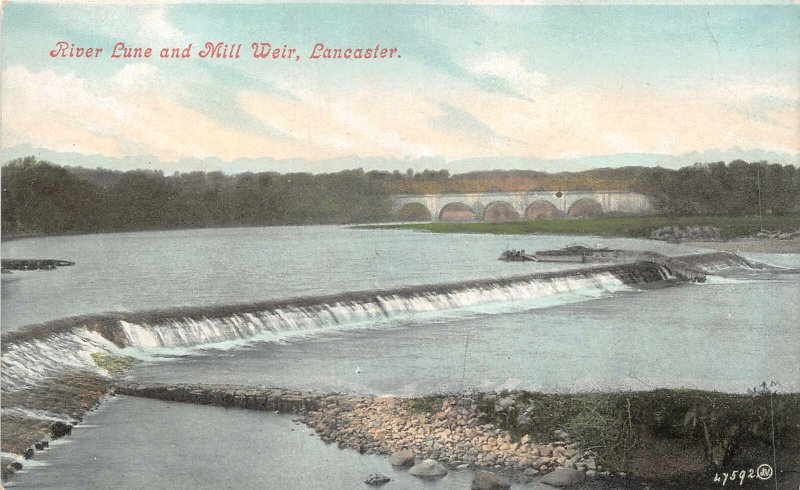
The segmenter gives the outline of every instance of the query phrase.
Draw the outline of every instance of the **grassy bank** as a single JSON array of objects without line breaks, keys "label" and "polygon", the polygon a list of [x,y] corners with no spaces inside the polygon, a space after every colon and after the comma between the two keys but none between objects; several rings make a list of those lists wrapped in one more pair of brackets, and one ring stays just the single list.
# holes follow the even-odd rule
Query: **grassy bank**
[{"label": "grassy bank", "polygon": [[[378,225],[362,225],[357,227],[371,229],[409,229],[439,233],[534,234],[577,235],[589,235],[615,237],[648,238],[653,230],[666,226],[710,225],[719,228],[722,239],[730,239],[757,234],[762,226],[762,220],[757,216],[685,216],[681,217],[661,216],[631,216],[629,217],[618,217],[524,221],[498,223],[482,222],[464,222],[413,223]],[[800,228],[800,215],[795,214],[782,216],[772,215],[763,217],[763,227],[770,230],[795,230]]]},{"label": "grassy bank", "polygon": [[[477,395],[476,399],[481,421],[509,431],[517,441],[526,436],[540,442],[554,441],[566,433],[585,450],[595,451],[602,466],[613,472],[623,472],[637,480],[678,484],[683,481],[688,487],[704,482],[712,486],[711,479],[716,472],[734,468],[754,468],[763,463],[773,464],[773,437],[780,479],[784,482],[800,479],[796,462],[800,456],[800,394],[777,394],[762,386],[745,395],[703,391],[665,389],[646,392],[567,394],[547,394],[524,391]],[[432,396],[409,400],[409,406],[416,411],[434,413],[447,396]]]}]

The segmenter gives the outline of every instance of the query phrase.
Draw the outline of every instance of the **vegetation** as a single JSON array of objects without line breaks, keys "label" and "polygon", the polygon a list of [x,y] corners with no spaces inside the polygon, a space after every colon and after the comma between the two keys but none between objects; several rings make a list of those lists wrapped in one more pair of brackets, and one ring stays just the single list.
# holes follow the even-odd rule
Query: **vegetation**
[{"label": "vegetation", "polygon": [[448,397],[442,394],[436,394],[427,396],[411,398],[407,400],[407,406],[416,413],[423,414],[432,414],[441,409],[443,401]]},{"label": "vegetation", "polygon": [[[659,168],[631,167],[551,174],[531,171],[489,171],[450,175],[448,171],[366,172],[360,169],[324,174],[262,172],[227,175],[220,172],[195,172],[166,175],[159,171],[120,171],[63,167],[29,157],[12,161],[2,167],[2,231],[4,236],[238,226],[387,222],[397,218],[391,215],[390,196],[399,193],[449,193],[506,191],[631,190],[651,195],[660,214],[671,216],[720,216],[719,221],[727,224],[725,216],[757,215],[777,216],[800,211],[800,171],[794,166],[736,161],[692,166],[676,171]],[[651,229],[646,221],[561,221],[526,224],[434,224],[431,231],[554,233],[645,236]],[[653,218],[645,218],[664,224],[677,224]],[[732,228],[730,234],[742,234]]]},{"label": "vegetation", "polygon": [[378,175],[357,170],[317,175],[302,173],[281,174],[271,173],[246,173],[230,176],[217,172],[195,172],[165,176],[162,172],[144,171],[116,172],[105,170],[67,169],[31,157],[9,163],[2,168],[2,230],[4,234],[20,235],[215,227],[296,224],[354,223],[389,220],[389,202]]},{"label": "vegetation", "polygon": [[665,226],[711,225],[719,228],[722,238],[727,239],[756,234],[762,227],[772,230],[790,230],[800,229],[800,213],[786,215],[767,215],[762,219],[757,216],[686,216],[680,217],[664,216],[620,217],[524,221],[495,223],[489,222],[475,222],[457,223],[453,222],[415,223],[384,225],[361,225],[362,228],[378,228],[411,229],[439,233],[478,233],[519,235],[526,234],[553,234],[607,236],[641,238],[649,237],[653,230]]},{"label": "vegetation", "polygon": [[764,162],[751,163],[738,160],[727,164],[720,162],[709,164],[699,164],[675,171],[656,169],[636,186],[640,192],[653,197],[656,209],[665,214],[685,216],[696,215],[712,215],[781,214],[800,211],[800,172],[796,166],[788,165],[768,164]]},{"label": "vegetation", "polygon": [[566,430],[583,448],[595,451],[603,465],[613,471],[632,471],[643,476],[642,471],[658,471],[657,465],[668,464],[670,459],[685,457],[698,460],[698,471],[739,464],[771,461],[773,431],[777,451],[790,459],[800,454],[800,394],[777,394],[769,390],[754,391],[744,395],[702,391],[662,389],[648,392],[568,394],[517,393],[513,407],[496,411],[497,406],[492,399],[483,398],[479,403],[484,423],[492,423],[511,432],[517,439],[527,434],[537,441],[551,441],[555,430]]},{"label": "vegetation", "polygon": [[115,356],[106,354],[99,352],[95,352],[90,355],[96,365],[107,372],[110,376],[115,376],[129,369],[134,363],[134,358],[127,356]]},{"label": "vegetation", "polygon": [[478,193],[502,191],[523,191],[592,190],[635,190],[639,182],[647,181],[655,172],[651,167],[633,167],[595,169],[577,172],[564,172],[553,174],[543,172],[523,170],[499,171],[495,170],[471,172],[451,176],[447,170],[437,171],[426,170],[416,174],[410,170],[403,174],[396,172],[387,180],[386,191],[391,194],[435,194],[458,193]]}]

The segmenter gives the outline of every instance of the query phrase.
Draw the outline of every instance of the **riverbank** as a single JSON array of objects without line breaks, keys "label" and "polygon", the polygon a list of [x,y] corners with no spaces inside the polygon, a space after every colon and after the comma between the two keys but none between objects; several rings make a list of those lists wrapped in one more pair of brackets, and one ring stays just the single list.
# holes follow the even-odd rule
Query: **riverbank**
[{"label": "riverbank", "polygon": [[741,237],[754,236],[763,228],[770,229],[795,230],[800,229],[800,214],[779,216],[771,215],[760,218],[756,216],[692,216],[682,217],[660,216],[636,216],[570,219],[501,222],[450,222],[367,225],[358,225],[358,229],[408,229],[438,233],[476,233],[525,235],[530,234],[586,235],[608,237],[650,238],[653,231],[668,226],[688,227],[697,226],[709,226],[719,229],[721,240],[729,240]]},{"label": "riverbank", "polygon": [[86,413],[95,408],[111,389],[112,381],[106,377],[81,371],[66,372],[58,378],[51,379],[34,388],[11,392],[4,392],[2,396],[3,409],[0,418],[0,425],[2,429],[2,481],[6,480],[16,471],[23,468],[24,460],[34,457],[36,452],[46,450],[52,441],[70,434],[74,425],[78,424]]},{"label": "riverbank", "polygon": [[722,242],[696,241],[681,242],[688,246],[736,253],[740,252],[751,253],[800,254],[800,239],[783,240],[771,238],[751,238],[753,237],[730,240]]},{"label": "riverbank", "polygon": [[[554,471],[576,483],[607,476],[622,476],[638,481],[686,486],[709,484],[715,472],[725,468],[749,468],[768,463],[777,467],[777,478],[784,483],[800,481],[800,475],[793,463],[800,454],[800,394],[775,394],[764,388],[747,395],[681,390],[658,390],[649,392],[569,394],[546,394],[524,391],[449,394],[417,398],[356,396],[226,385],[152,385],[122,384],[116,393],[180,402],[295,413],[325,441],[366,454],[392,454],[409,465],[430,458],[452,469],[490,470],[519,482],[533,481]],[[778,461],[772,458],[772,432]]]},{"label": "riverbank", "polygon": [[[708,486],[715,473],[731,468],[755,468],[766,463],[777,469],[776,476],[786,488],[800,484],[800,473],[795,464],[800,456],[800,394],[775,394],[765,385],[745,395],[689,390],[659,390],[644,392],[549,394],[528,391],[470,392],[410,398],[348,395],[234,385],[172,385],[124,383],[114,386],[107,378],[72,374],[41,389],[4,396],[3,433],[3,478],[8,478],[38,451],[46,451],[49,441],[69,434],[73,426],[108,393],[119,394],[176,402],[295,414],[324,441],[365,454],[394,455],[392,460],[403,459],[405,467],[431,458],[449,469],[490,470],[513,482],[547,481],[541,478],[548,473],[576,484],[594,479],[619,478],[650,484],[691,488]],[[69,422],[46,418],[53,413],[70,414]],[[14,413],[14,406],[25,407],[25,413]]]}]

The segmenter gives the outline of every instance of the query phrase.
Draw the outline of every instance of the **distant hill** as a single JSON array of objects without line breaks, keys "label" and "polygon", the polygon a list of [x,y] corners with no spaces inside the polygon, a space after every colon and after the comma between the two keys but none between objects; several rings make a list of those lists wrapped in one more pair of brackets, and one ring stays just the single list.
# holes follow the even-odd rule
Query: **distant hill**
[{"label": "distant hill", "polygon": [[57,162],[65,166],[127,170],[141,169],[160,170],[166,173],[200,171],[221,171],[227,174],[270,171],[283,173],[296,172],[325,173],[357,168],[392,172],[396,170],[403,172],[410,168],[418,173],[426,169],[446,169],[452,174],[494,169],[501,170],[520,169],[551,173],[569,171],[573,172],[605,167],[616,168],[629,166],[660,167],[675,169],[699,163],[740,160],[749,161],[762,161],[800,166],[800,153],[783,153],[760,150],[747,150],[736,148],[725,150],[718,149],[674,155],[635,153],[555,159],[544,159],[525,157],[489,157],[447,161],[443,158],[397,159],[351,157],[314,161],[302,160],[275,160],[270,158],[223,160],[217,158],[185,159],[174,162],[161,162],[157,157],[145,155],[120,158],[113,158],[100,155],[86,155],[74,152],[57,152],[27,145],[19,145],[2,151],[3,162],[32,155],[41,160]]}]

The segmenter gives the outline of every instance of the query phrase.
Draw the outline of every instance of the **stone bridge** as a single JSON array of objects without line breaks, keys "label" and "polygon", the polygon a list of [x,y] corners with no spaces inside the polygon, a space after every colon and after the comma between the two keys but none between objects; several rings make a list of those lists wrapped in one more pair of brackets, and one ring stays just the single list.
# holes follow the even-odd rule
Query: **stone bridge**
[{"label": "stone bridge", "polygon": [[494,192],[458,194],[396,195],[392,196],[392,210],[396,218],[405,221],[505,221],[543,219],[554,219],[568,217],[597,217],[605,215],[643,215],[653,211],[651,199],[644,195],[628,191],[530,191],[528,192]]}]

